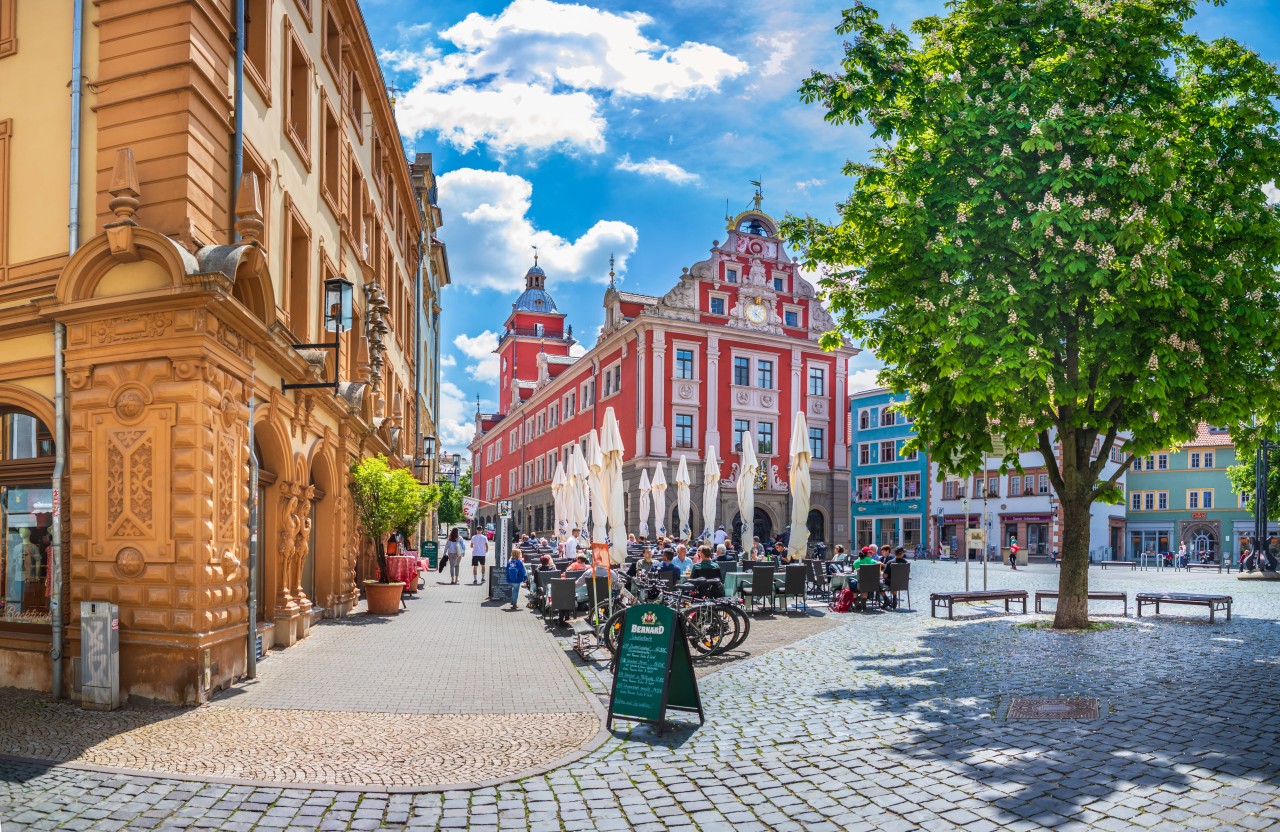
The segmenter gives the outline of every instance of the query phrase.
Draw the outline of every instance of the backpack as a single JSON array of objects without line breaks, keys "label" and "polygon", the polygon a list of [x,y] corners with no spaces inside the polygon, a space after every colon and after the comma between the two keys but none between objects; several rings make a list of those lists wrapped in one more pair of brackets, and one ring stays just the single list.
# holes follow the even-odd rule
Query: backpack
[{"label": "backpack", "polygon": [[831,603],[829,608],[831,612],[838,613],[843,613],[848,612],[852,609],[855,598],[855,593],[849,589],[846,588],[839,591]]},{"label": "backpack", "polygon": [[520,574],[521,570],[519,561],[513,560],[508,563],[506,570],[506,577],[509,584],[519,583],[522,579]]}]

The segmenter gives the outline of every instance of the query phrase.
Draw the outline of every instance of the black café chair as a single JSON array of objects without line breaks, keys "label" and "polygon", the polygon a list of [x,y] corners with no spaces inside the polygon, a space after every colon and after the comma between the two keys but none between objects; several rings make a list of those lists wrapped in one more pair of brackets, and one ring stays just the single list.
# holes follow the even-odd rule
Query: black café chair
[{"label": "black caf\u00e9 chair", "polygon": [[868,601],[878,598],[881,593],[881,567],[877,565],[866,565],[858,567],[857,578],[857,584],[860,601],[860,609],[865,610],[868,605]]},{"label": "black caf\u00e9 chair", "polygon": [[721,579],[723,582],[727,582],[727,577],[731,572],[736,571],[738,565],[734,562],[728,561],[718,561],[717,564],[721,575]]},{"label": "black caf\u00e9 chair", "polygon": [[826,562],[815,559],[806,561],[809,572],[809,579],[812,592],[820,598],[826,599],[830,597],[830,577],[827,572]]},{"label": "black caf\u00e9 chair", "polygon": [[768,600],[772,606],[774,595],[774,579],[776,568],[769,566],[760,566],[752,569],[752,578],[749,585],[741,587],[741,592],[745,600],[749,601],[749,611],[754,611],[756,599]]},{"label": "black caf\u00e9 chair", "polygon": [[785,566],[783,586],[775,591],[775,597],[782,597],[783,613],[787,612],[787,598],[796,598],[800,599],[804,609],[807,613],[807,599],[806,588],[808,568],[804,563],[798,564],[789,564]]},{"label": "black caf\u00e9 chair", "polygon": [[910,564],[895,562],[889,570],[888,592],[892,593],[896,604],[898,600],[898,593],[907,592],[908,610],[911,606],[909,585],[910,575]]},{"label": "black caf\u00e9 chair", "polygon": [[568,578],[552,578],[550,582],[549,602],[544,606],[544,624],[556,618],[558,614],[564,613],[566,618],[571,617],[577,612],[577,602],[575,580]]},{"label": "black caf\u00e9 chair", "polygon": [[559,571],[552,569],[539,569],[533,573],[535,588],[534,586],[535,605],[540,609],[544,609],[548,601],[550,580],[559,576]]}]

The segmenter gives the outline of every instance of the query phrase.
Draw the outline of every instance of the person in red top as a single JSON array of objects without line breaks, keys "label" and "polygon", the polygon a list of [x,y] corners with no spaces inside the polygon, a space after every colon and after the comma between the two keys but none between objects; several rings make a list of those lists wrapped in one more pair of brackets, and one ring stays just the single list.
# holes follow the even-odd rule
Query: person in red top
[{"label": "person in red top", "polygon": [[1017,555],[1019,551],[1019,547],[1016,541],[1012,541],[1010,547],[1010,564],[1013,571],[1017,571]]}]

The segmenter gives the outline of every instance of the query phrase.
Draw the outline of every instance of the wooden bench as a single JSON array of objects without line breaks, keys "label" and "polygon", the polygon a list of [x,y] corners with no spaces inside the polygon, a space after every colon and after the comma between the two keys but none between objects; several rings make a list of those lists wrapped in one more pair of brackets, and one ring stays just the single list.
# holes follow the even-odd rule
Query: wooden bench
[{"label": "wooden bench", "polygon": [[[584,660],[588,660],[590,656],[599,647],[599,639],[595,629],[584,618],[570,620],[570,625],[574,638],[573,648]],[[588,639],[595,639],[596,643],[592,645],[588,645]]]},{"label": "wooden bench", "polygon": [[954,604],[959,603],[1004,600],[1006,612],[1010,612],[1009,601],[1021,601],[1023,614],[1027,613],[1027,592],[1023,590],[986,590],[979,591],[936,593],[931,594],[932,617],[936,617],[937,610],[941,607],[947,610],[949,619],[953,619]]},{"label": "wooden bench", "polygon": [[[1124,602],[1124,616],[1128,616],[1128,600],[1126,592],[1114,591],[1107,591],[1103,592],[1088,592],[1087,600],[1118,600]],[[1042,600],[1052,599],[1056,600],[1059,596],[1059,591],[1037,590],[1035,594],[1035,610],[1037,614],[1042,614]]]},{"label": "wooden bench", "polygon": [[1123,567],[1127,566],[1135,570],[1139,564],[1135,561],[1115,560],[1105,560],[1099,562],[1100,567],[1105,570],[1108,566]]},{"label": "wooden bench", "polygon": [[1193,569],[1211,569],[1220,572],[1222,571],[1222,565],[1217,563],[1205,563],[1193,562],[1186,565],[1187,572]]},{"label": "wooden bench", "polygon": [[1210,623],[1214,623],[1215,613],[1219,610],[1225,610],[1228,622],[1231,618],[1232,597],[1227,595],[1192,594],[1184,593],[1139,593],[1135,596],[1138,617],[1142,617],[1143,607],[1149,605],[1154,605],[1156,609],[1156,615],[1160,613],[1160,604],[1173,604],[1199,606],[1206,606],[1210,612]]}]

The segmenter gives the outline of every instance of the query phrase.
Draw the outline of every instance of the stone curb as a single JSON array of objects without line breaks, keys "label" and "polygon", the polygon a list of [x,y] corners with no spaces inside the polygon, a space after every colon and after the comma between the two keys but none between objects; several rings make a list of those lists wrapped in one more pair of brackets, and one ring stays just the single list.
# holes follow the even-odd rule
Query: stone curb
[{"label": "stone curb", "polygon": [[535,777],[578,761],[597,750],[614,735],[606,727],[607,711],[592,693],[567,655],[561,649],[558,653],[565,669],[597,717],[600,727],[595,736],[579,748],[548,763],[505,776],[487,780],[424,786],[385,786],[374,784],[339,784],[284,781],[268,781],[220,776],[206,776],[184,773],[172,773],[152,770],[123,768],[4,754],[0,754],[0,761],[31,764],[53,768],[92,772],[109,775],[259,788],[312,790],[345,793],[380,794],[423,794],[478,790]]}]

